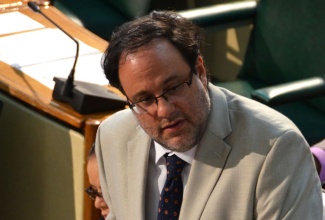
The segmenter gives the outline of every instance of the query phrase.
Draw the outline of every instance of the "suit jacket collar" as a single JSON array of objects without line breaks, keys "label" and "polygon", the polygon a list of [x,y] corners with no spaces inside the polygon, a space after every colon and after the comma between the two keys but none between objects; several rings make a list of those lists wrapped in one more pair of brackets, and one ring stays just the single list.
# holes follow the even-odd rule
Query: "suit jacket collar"
[{"label": "suit jacket collar", "polygon": [[217,87],[212,85],[209,86],[209,91],[211,102],[211,112],[209,118],[207,129],[209,131],[217,137],[221,139],[223,139],[228,136],[231,132],[231,127],[229,115],[228,102],[226,95],[222,92],[223,89]]}]

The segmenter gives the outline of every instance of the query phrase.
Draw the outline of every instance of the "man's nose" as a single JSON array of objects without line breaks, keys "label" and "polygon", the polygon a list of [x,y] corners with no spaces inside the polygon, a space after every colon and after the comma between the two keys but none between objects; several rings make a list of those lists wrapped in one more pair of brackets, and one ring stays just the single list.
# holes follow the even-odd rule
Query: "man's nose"
[{"label": "man's nose", "polygon": [[100,209],[101,205],[101,203],[103,199],[102,197],[96,196],[94,203],[94,206],[98,209]]},{"label": "man's nose", "polygon": [[169,102],[167,97],[163,96],[158,99],[157,100],[157,113],[158,117],[168,118],[170,115],[175,109],[175,108],[174,104]]}]

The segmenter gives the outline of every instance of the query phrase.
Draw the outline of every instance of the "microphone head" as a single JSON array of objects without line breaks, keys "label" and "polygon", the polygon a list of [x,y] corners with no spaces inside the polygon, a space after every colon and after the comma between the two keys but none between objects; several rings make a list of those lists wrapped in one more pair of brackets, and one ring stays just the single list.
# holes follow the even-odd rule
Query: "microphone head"
[{"label": "microphone head", "polygon": [[36,2],[30,1],[29,1],[27,5],[34,11],[40,13],[41,12],[40,8]]}]

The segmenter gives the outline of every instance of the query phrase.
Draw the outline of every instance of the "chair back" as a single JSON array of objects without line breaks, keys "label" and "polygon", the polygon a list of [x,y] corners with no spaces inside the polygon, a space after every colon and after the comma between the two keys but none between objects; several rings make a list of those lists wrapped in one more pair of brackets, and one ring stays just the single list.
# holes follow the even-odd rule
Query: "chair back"
[{"label": "chair back", "polygon": [[308,78],[314,76],[324,76],[325,71],[325,1],[323,0],[261,0],[259,3],[255,23],[252,32],[241,72],[240,77],[248,78],[260,81],[268,85],[288,82]]}]

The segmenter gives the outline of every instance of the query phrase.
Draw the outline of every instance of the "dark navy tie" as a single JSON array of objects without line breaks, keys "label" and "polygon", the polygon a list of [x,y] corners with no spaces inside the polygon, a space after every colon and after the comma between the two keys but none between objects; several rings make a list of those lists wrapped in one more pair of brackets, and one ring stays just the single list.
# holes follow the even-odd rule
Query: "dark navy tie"
[{"label": "dark navy tie", "polygon": [[186,163],[186,162],[181,159],[175,155],[169,156],[168,157],[166,153],[165,158],[166,156],[167,178],[165,184],[160,195],[158,210],[158,215],[157,220],[165,220],[178,219],[182,203],[183,195],[183,185],[181,175],[181,173]]}]

